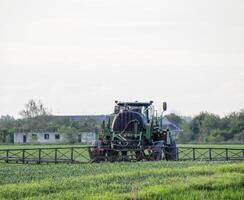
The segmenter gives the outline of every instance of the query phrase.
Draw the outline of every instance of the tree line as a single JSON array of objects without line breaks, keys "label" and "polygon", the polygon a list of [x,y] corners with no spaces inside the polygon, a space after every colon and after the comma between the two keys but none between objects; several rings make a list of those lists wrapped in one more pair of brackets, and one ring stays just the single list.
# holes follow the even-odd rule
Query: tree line
[{"label": "tree line", "polygon": [[[19,132],[46,132],[44,131],[65,133],[66,141],[69,143],[74,143],[78,132],[98,132],[101,127],[100,123],[93,117],[86,117],[79,121],[73,121],[67,116],[53,116],[49,110],[43,105],[41,101],[37,102],[31,100],[25,105],[24,110],[20,111],[21,119],[16,119],[10,115],[2,116],[0,118],[0,143],[13,143],[14,133]],[[244,110],[232,113],[223,117],[218,115],[206,112],[202,112],[194,117],[185,117],[172,113],[164,116],[170,121],[177,125],[182,131],[178,136],[178,143],[244,143]]]},{"label": "tree line", "polygon": [[86,117],[79,121],[74,121],[68,116],[53,116],[49,110],[45,107],[41,101],[37,102],[30,100],[25,106],[25,108],[19,113],[23,118],[17,119],[9,115],[3,116],[0,117],[0,143],[14,143],[14,133],[21,132],[25,133],[34,132],[55,132],[64,133],[65,142],[70,143],[75,143],[77,134],[81,132],[97,132],[99,127],[96,120],[92,117]]},{"label": "tree line", "polygon": [[202,112],[192,118],[187,117],[183,117],[172,113],[166,116],[169,120],[177,125],[183,131],[179,135],[177,139],[179,143],[244,143],[244,110],[240,110],[242,111],[232,113],[223,117],[221,117],[218,115],[206,112]]}]

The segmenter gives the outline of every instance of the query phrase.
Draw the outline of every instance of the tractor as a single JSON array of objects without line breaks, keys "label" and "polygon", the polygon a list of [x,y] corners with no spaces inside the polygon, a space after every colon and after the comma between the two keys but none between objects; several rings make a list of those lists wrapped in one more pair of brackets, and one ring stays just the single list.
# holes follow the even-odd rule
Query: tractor
[{"label": "tractor", "polygon": [[158,111],[154,110],[153,101],[147,102],[123,102],[115,101],[114,114],[105,122],[103,120],[101,132],[98,137],[98,139],[90,149],[89,153],[90,153],[91,162],[97,162],[108,161],[112,162],[117,161],[156,161],[164,159],[169,160],[177,160],[177,155],[175,138],[172,134],[170,129],[163,124],[164,118],[163,114],[167,109],[167,103],[163,101],[163,110],[158,117]]}]

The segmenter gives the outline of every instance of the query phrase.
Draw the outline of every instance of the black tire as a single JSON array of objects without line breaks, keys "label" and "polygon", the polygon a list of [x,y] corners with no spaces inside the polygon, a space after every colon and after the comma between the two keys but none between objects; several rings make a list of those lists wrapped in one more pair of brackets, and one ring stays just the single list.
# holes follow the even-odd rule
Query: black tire
[{"label": "black tire", "polygon": [[94,163],[98,163],[102,161],[105,161],[105,156],[103,152],[99,152],[98,150],[93,150],[90,154],[90,162]]},{"label": "black tire", "polygon": [[121,155],[122,161],[129,161],[128,152],[126,151],[121,151]]},{"label": "black tire", "polygon": [[164,151],[165,155],[165,159],[170,161],[174,161],[177,160],[177,155],[176,142],[174,141],[173,140],[172,144],[167,147],[165,147]]},{"label": "black tire", "polygon": [[162,160],[162,152],[153,152],[153,160],[156,161]]},{"label": "black tire", "polygon": [[143,160],[144,154],[144,152],[142,151],[135,151],[136,160],[139,161]]},{"label": "black tire", "polygon": [[119,155],[117,151],[110,149],[112,150],[108,150],[107,153],[107,160],[110,162],[114,162],[118,159],[118,155]]}]

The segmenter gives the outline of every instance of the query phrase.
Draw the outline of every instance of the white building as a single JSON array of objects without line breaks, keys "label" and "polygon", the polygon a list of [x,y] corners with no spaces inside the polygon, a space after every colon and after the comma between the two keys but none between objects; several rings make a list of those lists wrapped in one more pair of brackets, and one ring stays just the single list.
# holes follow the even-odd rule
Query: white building
[{"label": "white building", "polygon": [[[14,136],[14,143],[17,144],[22,144],[29,143],[27,144],[36,143],[45,144],[64,143],[65,141],[65,137],[63,133],[53,132],[40,132],[36,133],[34,132],[32,133],[15,133]],[[76,141],[77,139],[77,143],[91,144],[92,142],[96,140],[96,134],[93,132],[84,132],[77,134]]]},{"label": "white building", "polygon": [[64,138],[63,135],[63,134],[55,132],[43,132],[41,133],[15,133],[14,136],[14,143],[20,144],[29,143],[41,143],[45,144],[52,143],[58,143],[62,142]]}]

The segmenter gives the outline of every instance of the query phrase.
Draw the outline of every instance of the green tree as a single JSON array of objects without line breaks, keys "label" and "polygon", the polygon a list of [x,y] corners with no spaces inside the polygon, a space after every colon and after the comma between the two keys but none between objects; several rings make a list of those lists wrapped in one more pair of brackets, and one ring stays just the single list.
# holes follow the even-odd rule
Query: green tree
[{"label": "green tree", "polygon": [[178,137],[177,140],[178,143],[189,143],[191,141],[192,137],[192,131],[190,125],[190,123],[185,120],[182,119],[181,125],[180,126],[180,130],[181,128],[182,132],[180,132]]},{"label": "green tree", "polygon": [[171,113],[165,116],[169,121],[174,123],[175,124],[179,127],[183,121],[183,119],[179,116],[174,113]]},{"label": "green tree", "polygon": [[13,139],[14,135],[13,137],[15,130],[15,120],[12,116],[8,115],[4,116],[1,116],[0,119],[0,143],[12,143],[13,141]]},{"label": "green tree", "polygon": [[43,104],[40,100],[37,102],[36,102],[32,99],[28,101],[29,102],[25,104],[25,108],[19,113],[22,117],[27,118],[34,118],[40,116],[42,116],[50,114],[47,110],[47,108],[45,108]]},{"label": "green tree", "polygon": [[220,116],[205,112],[203,112],[198,115],[194,117],[191,123],[191,127],[193,134],[191,139],[198,142],[206,142],[206,139],[212,129],[216,129],[220,127]]}]

